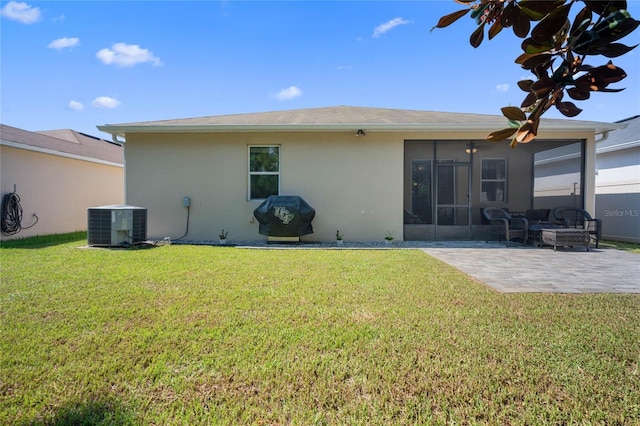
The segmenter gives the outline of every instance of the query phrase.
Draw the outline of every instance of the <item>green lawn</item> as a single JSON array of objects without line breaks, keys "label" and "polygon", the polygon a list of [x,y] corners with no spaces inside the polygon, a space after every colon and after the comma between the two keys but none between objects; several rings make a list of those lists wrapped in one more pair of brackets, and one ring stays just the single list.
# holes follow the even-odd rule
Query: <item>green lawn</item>
[{"label": "green lawn", "polygon": [[640,254],[640,245],[638,244],[621,242],[607,241],[600,242],[600,247],[605,248],[611,248]]},{"label": "green lawn", "polygon": [[499,294],[418,250],[265,250],[176,245],[134,250],[82,249],[83,233],[49,239],[35,239],[3,244],[0,250],[1,271],[0,424],[149,424],[362,424],[640,424],[640,295]]}]

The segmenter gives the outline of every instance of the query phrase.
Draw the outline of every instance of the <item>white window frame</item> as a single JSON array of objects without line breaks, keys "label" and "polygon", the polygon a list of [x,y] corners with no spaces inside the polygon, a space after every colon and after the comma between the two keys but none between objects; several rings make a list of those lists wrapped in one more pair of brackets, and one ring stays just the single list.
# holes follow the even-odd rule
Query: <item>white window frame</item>
[{"label": "white window frame", "polygon": [[[282,167],[281,160],[281,145],[274,144],[257,145],[248,145],[247,156],[247,169],[248,173],[247,186],[247,201],[261,201],[265,199],[261,198],[251,198],[251,176],[258,175],[274,175],[278,176],[278,186],[276,195],[280,195],[280,188],[281,182],[280,175],[280,171]],[[251,172],[251,148],[278,148],[278,172]]]},{"label": "white window frame", "polygon": [[[482,158],[481,160],[480,181],[481,179],[480,188],[480,202],[487,204],[506,204],[508,201],[508,159],[504,157],[499,158]],[[490,161],[494,161],[499,160],[503,161],[504,167],[504,174],[503,178],[499,179],[484,179],[482,173],[484,169],[484,164],[485,160]],[[482,190],[485,182],[492,183],[503,183],[504,192],[502,201],[484,199],[483,192]]]}]

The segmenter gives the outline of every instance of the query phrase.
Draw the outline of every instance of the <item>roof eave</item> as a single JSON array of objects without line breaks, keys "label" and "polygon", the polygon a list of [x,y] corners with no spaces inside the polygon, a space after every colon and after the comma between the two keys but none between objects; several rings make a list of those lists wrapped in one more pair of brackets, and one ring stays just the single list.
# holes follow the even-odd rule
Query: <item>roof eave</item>
[{"label": "roof eave", "polygon": [[[493,131],[499,128],[500,124],[489,122],[485,123],[412,123],[397,124],[377,123],[323,124],[275,124],[225,125],[211,124],[187,125],[183,124],[169,125],[109,125],[97,126],[98,130],[120,137],[125,137],[127,133],[176,133],[180,132],[199,133],[250,132],[354,132],[360,129],[370,132],[416,132],[427,131],[431,132],[438,131]],[[541,123],[540,129],[544,131],[592,131],[599,133],[624,128],[625,124],[615,123],[585,122],[554,122]]]}]

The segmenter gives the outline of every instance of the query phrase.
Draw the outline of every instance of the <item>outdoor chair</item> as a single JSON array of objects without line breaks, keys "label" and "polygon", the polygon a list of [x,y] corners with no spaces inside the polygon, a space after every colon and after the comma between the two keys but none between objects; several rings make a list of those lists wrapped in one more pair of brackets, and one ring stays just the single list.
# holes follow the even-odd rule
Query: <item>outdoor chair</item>
[{"label": "outdoor chair", "polygon": [[488,207],[483,209],[483,214],[490,223],[492,235],[497,235],[499,243],[504,236],[506,242],[506,246],[509,247],[509,241],[515,239],[522,239],[524,244],[526,244],[528,237],[528,220],[523,217],[512,217],[508,212],[503,209],[494,207]]},{"label": "outdoor chair", "polygon": [[563,227],[568,228],[584,229],[588,231],[590,235],[595,241],[596,248],[598,248],[599,241],[602,237],[602,220],[592,218],[588,212],[582,208],[572,207],[562,207],[554,209],[553,214],[555,220],[559,222]]}]

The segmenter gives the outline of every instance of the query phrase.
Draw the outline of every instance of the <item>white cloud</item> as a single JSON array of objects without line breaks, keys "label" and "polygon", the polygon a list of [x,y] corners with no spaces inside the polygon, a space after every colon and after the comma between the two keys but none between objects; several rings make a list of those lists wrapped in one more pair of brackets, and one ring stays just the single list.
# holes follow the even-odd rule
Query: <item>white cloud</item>
[{"label": "white cloud", "polygon": [[68,104],[68,109],[75,111],[80,111],[84,109],[84,105],[80,102],[79,101],[71,100]]},{"label": "white cloud", "polygon": [[510,87],[511,86],[507,83],[503,83],[505,84],[499,84],[495,87],[498,92],[502,92],[503,93],[508,91]]},{"label": "white cloud", "polygon": [[105,64],[109,65],[113,64],[122,67],[132,67],[140,63],[151,62],[154,66],[158,66],[162,65],[160,59],[147,49],[143,49],[138,45],[128,44],[120,42],[113,44],[111,48],[106,48],[102,49],[96,53],[96,57]]},{"label": "white cloud", "polygon": [[72,38],[64,37],[55,40],[51,42],[48,46],[48,48],[52,48],[55,49],[60,50],[64,48],[71,48],[76,46],[79,42],[79,38]]},{"label": "white cloud", "polygon": [[400,17],[391,20],[376,27],[371,37],[375,38],[379,37],[392,29],[400,25],[408,24],[411,22]]},{"label": "white cloud", "polygon": [[290,86],[289,88],[283,89],[279,92],[276,94],[271,96],[279,100],[289,100],[298,97],[302,95],[302,92],[298,87],[294,86]]},{"label": "white cloud", "polygon": [[35,23],[41,20],[42,16],[40,9],[37,7],[33,7],[26,3],[22,2],[10,1],[0,10],[0,14],[8,19],[17,21],[26,24],[30,24]]},{"label": "white cloud", "polygon": [[101,108],[112,109],[118,107],[121,103],[121,102],[113,98],[105,96],[102,96],[97,98],[92,101],[91,105],[96,108]]}]

